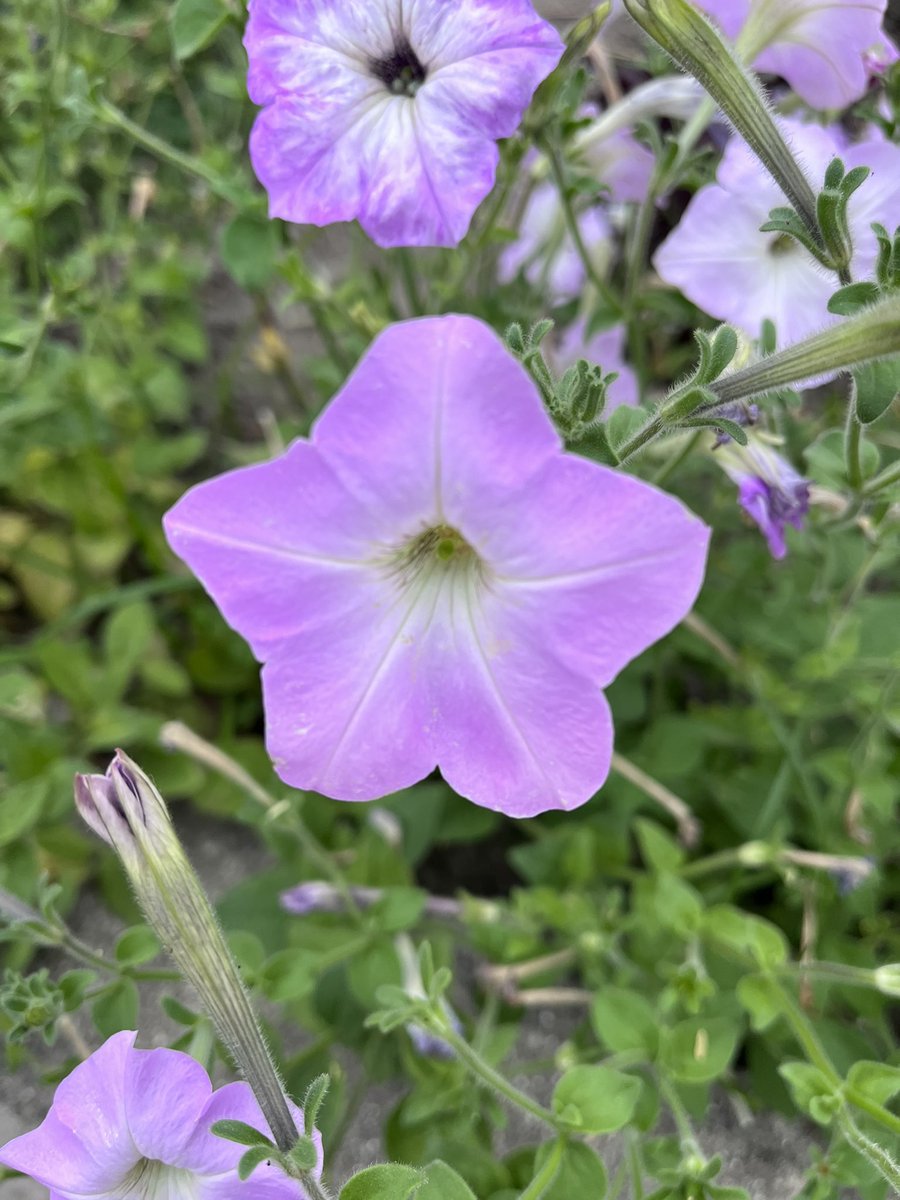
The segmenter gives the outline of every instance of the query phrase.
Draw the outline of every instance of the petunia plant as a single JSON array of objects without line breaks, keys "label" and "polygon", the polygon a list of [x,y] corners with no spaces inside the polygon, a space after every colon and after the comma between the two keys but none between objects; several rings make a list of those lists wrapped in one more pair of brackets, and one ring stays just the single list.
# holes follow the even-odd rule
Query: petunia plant
[{"label": "petunia plant", "polygon": [[[885,2],[794,0],[248,0],[89,0],[76,11],[40,0],[10,15],[2,43],[0,363],[0,608],[11,634],[0,653],[0,1019],[11,1082],[0,1082],[0,1178],[50,1200],[461,1200],[882,1200],[900,1188],[896,905],[900,519],[900,80]],[[775,1163],[766,1183],[747,1177],[744,1129]]]}]

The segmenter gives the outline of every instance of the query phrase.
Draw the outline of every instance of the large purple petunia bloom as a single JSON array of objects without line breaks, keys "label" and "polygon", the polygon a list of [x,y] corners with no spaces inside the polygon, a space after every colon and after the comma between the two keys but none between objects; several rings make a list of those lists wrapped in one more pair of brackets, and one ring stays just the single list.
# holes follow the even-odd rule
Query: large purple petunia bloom
[{"label": "large purple petunia bloom", "polygon": [[[244,1121],[268,1136],[268,1127],[247,1083],[233,1083],[213,1092],[208,1076],[200,1064],[186,1054],[166,1049],[143,1051],[134,1049],[135,1032],[118,1032],[59,1084],[49,1113],[40,1127],[9,1142],[0,1150],[0,1163],[27,1175],[50,1190],[52,1200],[251,1200],[296,1200],[303,1195],[300,1185],[264,1163],[246,1183],[239,1180],[236,1167],[246,1148],[212,1135],[210,1126],[221,1119]],[[293,1109],[302,1129],[302,1112]]]},{"label": "large purple petunia bloom", "polygon": [[[840,319],[827,312],[828,301],[839,285],[836,274],[819,265],[803,247],[786,236],[760,230],[772,209],[786,203],[781,192],[743,141],[733,137],[718,168],[716,181],[696,193],[678,224],[655,253],[654,264],[661,277],[714,317],[733,323],[753,337],[759,336],[764,319],[774,321],[779,345],[791,344]],[[869,278],[874,268],[878,247],[870,225],[877,220],[894,229],[900,204],[900,149],[879,135],[848,145],[835,130],[784,120],[783,127],[793,147],[816,182],[822,180],[829,160],[838,154],[849,169],[861,165],[870,167],[872,173],[850,199],[848,212],[854,251],[851,271],[855,279]]]},{"label": "large purple petunia bloom", "polygon": [[439,766],[452,788],[481,805],[522,817],[586,802],[603,783],[611,759],[612,723],[601,689],[634,657],[674,627],[690,609],[702,583],[709,530],[675,500],[637,479],[565,453],[532,381],[491,329],[471,317],[451,316],[400,323],[383,332],[305,440],[271,462],[231,472],[192,489],[164,519],[169,543],[199,577],[223,613],[262,661],[268,749],[284,781],[344,800],[367,800],[411,786]]},{"label": "large purple petunia bloom", "polygon": [[870,74],[869,52],[885,42],[882,26],[887,0],[697,0],[699,6],[715,18],[727,35],[738,40],[738,46],[756,69],[781,76],[812,107],[820,109],[843,109],[865,94]]},{"label": "large purple petunia bloom", "polygon": [[474,211],[493,185],[498,157],[496,140],[513,135],[536,88],[558,63],[563,47],[556,31],[538,16],[529,0],[251,0],[245,42],[249,58],[248,89],[252,100],[263,107],[251,133],[250,152],[256,173],[269,194],[271,216],[318,225],[356,219],[379,245],[456,245],[465,235]]}]

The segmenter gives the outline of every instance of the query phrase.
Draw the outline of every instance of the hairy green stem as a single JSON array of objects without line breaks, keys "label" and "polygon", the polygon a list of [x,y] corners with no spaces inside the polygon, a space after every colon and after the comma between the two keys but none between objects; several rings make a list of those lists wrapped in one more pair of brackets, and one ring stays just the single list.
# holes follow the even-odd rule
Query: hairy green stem
[{"label": "hairy green stem", "polygon": [[458,1057],[471,1073],[488,1087],[502,1096],[515,1106],[528,1113],[558,1132],[562,1132],[562,1127],[554,1114],[523,1092],[498,1072],[473,1049],[468,1042],[446,1023],[441,1022],[439,1028],[436,1023],[434,1031],[453,1048]]}]

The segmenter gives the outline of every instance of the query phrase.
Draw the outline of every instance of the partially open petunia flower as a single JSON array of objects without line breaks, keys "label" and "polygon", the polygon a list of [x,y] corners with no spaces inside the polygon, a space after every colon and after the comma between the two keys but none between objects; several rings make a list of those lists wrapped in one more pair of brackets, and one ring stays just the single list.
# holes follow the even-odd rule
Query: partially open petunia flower
[{"label": "partially open petunia flower", "polygon": [[[247,1083],[232,1083],[214,1092],[204,1068],[189,1055],[167,1049],[135,1050],[135,1032],[125,1031],[114,1035],[58,1085],[50,1112],[38,1128],[12,1140],[0,1149],[0,1162],[50,1189],[52,1200],[173,1200],[184,1196],[196,1200],[303,1200],[301,1186],[264,1162],[244,1184],[238,1178],[237,1165],[246,1148],[211,1134],[212,1124],[224,1119],[242,1121],[268,1136],[269,1131]],[[302,1130],[302,1112],[294,1109]]]},{"label": "partially open petunia flower", "polygon": [[269,194],[271,216],[316,225],[356,219],[379,245],[456,245],[464,237],[477,206],[493,186],[498,158],[497,140],[513,135],[537,86],[556,67],[564,47],[556,31],[537,15],[529,0],[251,0],[245,42],[249,60],[248,89],[252,100],[263,107],[251,134],[250,151],[254,169]]},{"label": "partially open petunia flower", "polygon": [[674,627],[689,612],[703,579],[709,530],[675,499],[622,472],[565,453],[531,379],[489,327],[471,317],[451,316],[400,323],[381,333],[310,435],[270,462],[230,472],[190,490],[165,517],[166,536],[262,662],[268,751],[285,782],[344,800],[368,800],[408,787],[438,767],[454,790],[481,805],[522,817],[585,803],[601,786],[609,769],[613,728],[602,690],[630,660]]},{"label": "partially open petunia flower", "polygon": [[736,40],[745,57],[757,70],[779,75],[812,107],[824,110],[846,108],[866,92],[870,74],[869,51],[886,41],[882,26],[887,0],[697,0],[698,5],[714,18],[729,37]]},{"label": "partially open petunia flower", "polygon": [[739,504],[765,535],[772,557],[781,560],[787,555],[786,532],[788,524],[801,531],[810,505],[810,485],[781,454],[758,437],[753,437],[745,448],[733,442],[717,447],[715,453],[716,459],[728,475],[738,486]]},{"label": "partially open petunia flower", "polygon": [[[658,249],[653,262],[661,277],[714,317],[731,322],[752,337],[759,336],[764,319],[774,322],[779,346],[787,346],[840,319],[828,313],[827,302],[840,285],[836,275],[818,264],[809,252],[785,235],[760,231],[772,209],[785,203],[783,195],[741,138],[730,140],[713,183],[697,191],[677,226]],[[872,173],[850,199],[848,212],[854,251],[851,267],[853,278],[863,280],[872,274],[878,246],[870,225],[877,220],[894,229],[900,204],[900,148],[877,134],[850,145],[836,131],[792,120],[781,122],[791,144],[817,183],[822,180],[829,161],[838,154],[847,167],[868,166]]]}]

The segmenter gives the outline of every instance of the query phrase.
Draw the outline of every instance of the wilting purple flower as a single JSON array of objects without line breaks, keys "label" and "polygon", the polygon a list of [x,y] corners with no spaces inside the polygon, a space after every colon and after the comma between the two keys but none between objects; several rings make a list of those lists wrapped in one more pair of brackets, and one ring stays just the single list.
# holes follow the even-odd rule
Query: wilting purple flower
[{"label": "wilting purple flower", "polygon": [[865,54],[875,45],[884,41],[882,22],[886,8],[886,0],[774,0],[698,0],[698,5],[715,18],[729,38],[739,39],[738,47],[757,70],[782,76],[811,107],[822,109],[844,109],[865,93],[870,75]]},{"label": "wilting purple flower", "polygon": [[311,436],[272,461],[228,473],[192,489],[164,519],[169,543],[199,577],[227,618],[262,661],[268,749],[284,781],[345,800],[368,800],[408,787],[440,766],[449,785],[477,803],[521,817],[582,804],[600,787],[610,766],[611,718],[602,691],[626,663],[675,626],[689,610],[702,583],[709,530],[675,500],[627,474],[566,454],[532,381],[491,329],[471,317],[451,316],[400,323],[381,333],[343,389],[317,421]]},{"label": "wilting purple flower", "polygon": [[772,556],[780,560],[787,554],[785,531],[788,524],[800,531],[809,508],[809,484],[782,455],[759,440],[753,440],[744,448],[734,442],[715,451],[717,459],[731,479],[737,484],[740,505],[759,527],[766,537]]},{"label": "wilting purple flower", "polygon": [[[393,940],[401,968],[403,989],[412,999],[427,999],[417,954],[408,934],[399,934]],[[415,1023],[407,1023],[405,1029],[415,1050],[419,1056],[440,1059],[451,1059],[456,1056],[453,1047],[442,1037]],[[440,1008],[449,1027],[458,1035],[463,1033],[461,1022],[450,1004],[442,997],[440,1001]]]},{"label": "wilting purple flower", "polygon": [[493,185],[498,157],[496,140],[513,135],[537,85],[556,67],[563,45],[554,29],[538,17],[528,0],[284,0],[251,0],[245,43],[249,59],[248,89],[252,100],[263,107],[251,134],[250,151],[254,169],[269,194],[271,216],[318,225],[356,219],[379,245],[456,245],[467,231],[473,213]]},{"label": "wilting purple flower", "polygon": [[[196,1200],[252,1200],[295,1200],[304,1194],[297,1183],[264,1162],[245,1184],[238,1179],[237,1165],[246,1148],[212,1135],[210,1127],[222,1119],[243,1121],[268,1136],[269,1130],[247,1083],[233,1083],[214,1092],[204,1068],[188,1055],[167,1049],[135,1050],[135,1033],[126,1030],[113,1036],[59,1084],[48,1116],[38,1128],[10,1141],[0,1151],[0,1161],[51,1190],[51,1200],[159,1200],[190,1196]],[[316,1132],[313,1137],[321,1151],[321,1139]],[[302,1130],[302,1113],[294,1109]]]},{"label": "wilting purple flower", "polygon": [[[786,204],[782,194],[742,140],[734,137],[726,149],[714,183],[701,189],[692,199],[680,222],[656,252],[654,263],[661,277],[714,317],[728,321],[756,338],[765,319],[773,320],[780,346],[790,344],[839,319],[828,313],[827,303],[838,286],[836,275],[818,264],[802,246],[784,235],[759,231],[773,208]],[[850,198],[849,215],[854,251],[851,269],[854,278],[864,279],[872,274],[878,250],[870,224],[877,220],[894,229],[900,204],[900,148],[875,135],[853,145],[842,144],[836,132],[794,121],[784,121],[784,131],[815,180],[822,180],[828,163],[837,153],[848,168],[865,164],[873,173]]]},{"label": "wilting purple flower", "polygon": [[586,338],[586,321],[579,319],[553,338],[549,345],[549,356],[556,368],[560,373],[582,358],[600,366],[605,374],[616,372],[619,376],[609,387],[605,412],[609,413],[623,405],[636,405],[639,401],[638,377],[624,359],[626,332],[624,325],[617,325]]}]

